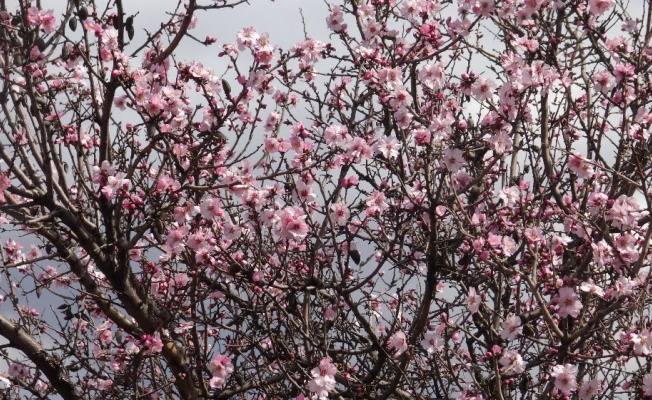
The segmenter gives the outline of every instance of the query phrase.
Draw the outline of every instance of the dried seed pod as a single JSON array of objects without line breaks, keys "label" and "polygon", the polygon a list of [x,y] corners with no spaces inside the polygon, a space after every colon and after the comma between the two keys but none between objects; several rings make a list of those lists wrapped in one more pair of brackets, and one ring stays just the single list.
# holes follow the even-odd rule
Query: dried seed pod
[{"label": "dried seed pod", "polygon": [[531,380],[530,376],[526,374],[520,379],[519,384],[519,390],[523,396],[526,393],[530,385],[530,380]]},{"label": "dried seed pod", "polygon": [[65,62],[66,61],[71,57],[71,49],[66,45],[65,44],[62,48],[62,58]]},{"label": "dried seed pod", "polygon": [[231,87],[229,83],[224,79],[222,79],[222,85],[225,93],[228,99],[229,98],[230,100],[231,96]]},{"label": "dried seed pod", "polygon": [[69,27],[73,32],[76,31],[77,27],[77,19],[73,18],[70,18],[68,22],[68,25]]},{"label": "dried seed pod", "polygon": [[82,366],[81,363],[70,363],[66,368],[66,370],[72,372],[76,372],[80,370]]},{"label": "dried seed pod", "polygon": [[355,249],[350,249],[348,253],[352,261],[358,266],[361,260],[361,255],[359,251]]},{"label": "dried seed pod", "polygon": [[287,295],[286,300],[287,301],[286,310],[289,314],[297,315],[299,314],[298,305],[298,301],[294,292],[292,292]]},{"label": "dried seed pod", "polygon": [[478,199],[480,195],[483,191],[483,186],[479,184],[475,185],[469,189],[467,202],[469,205],[473,205]]},{"label": "dried seed pod", "polygon": [[134,35],[133,16],[130,16],[126,18],[125,25],[125,29],[127,33],[129,40],[133,40]]},{"label": "dried seed pod", "polygon": [[38,38],[35,42],[35,46],[39,49],[40,52],[44,52],[46,48],[47,47],[45,42],[42,38]]},{"label": "dried seed pod", "polygon": [[79,8],[78,15],[79,19],[83,22],[84,21],[88,18],[89,14],[87,8],[84,6],[83,6]]}]

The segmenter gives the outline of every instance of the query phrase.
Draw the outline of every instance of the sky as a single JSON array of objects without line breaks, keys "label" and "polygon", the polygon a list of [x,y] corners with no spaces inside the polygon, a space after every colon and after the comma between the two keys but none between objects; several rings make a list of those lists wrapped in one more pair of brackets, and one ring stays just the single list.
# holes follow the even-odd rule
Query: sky
[{"label": "sky", "polygon": [[[243,28],[251,26],[261,33],[267,32],[272,42],[286,49],[304,38],[304,30],[302,20],[302,13],[308,35],[324,41],[328,40],[329,31],[326,26],[327,5],[323,0],[252,0],[247,4],[243,4],[231,9],[211,10],[197,13],[198,21],[197,27],[189,33],[203,39],[208,35],[218,38],[218,42],[208,50],[204,47],[186,39],[176,53],[179,59],[197,60],[217,70],[216,64],[220,61],[216,57],[222,44],[235,42],[237,32]],[[142,28],[155,29],[166,17],[165,13],[171,10],[160,7],[162,3],[169,3],[170,8],[177,2],[168,0],[162,1],[148,0],[136,2],[125,2],[126,12],[130,14],[136,11],[129,8],[136,6],[141,12],[134,19],[136,34],[134,40],[137,43],[143,39]],[[204,1],[199,4],[205,4],[210,2]]]}]

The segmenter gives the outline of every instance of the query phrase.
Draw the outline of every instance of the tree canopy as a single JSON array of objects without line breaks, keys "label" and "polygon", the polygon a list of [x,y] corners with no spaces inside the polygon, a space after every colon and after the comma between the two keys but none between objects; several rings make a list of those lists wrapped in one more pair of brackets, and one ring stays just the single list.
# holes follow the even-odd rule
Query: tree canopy
[{"label": "tree canopy", "polygon": [[[247,7],[275,7],[274,3],[237,0],[191,0],[166,5],[169,18],[144,29],[145,14],[134,2],[77,0],[61,3],[24,0],[0,3],[0,277],[0,399],[536,399],[608,399],[652,396],[650,293],[652,174],[652,4],[648,1],[594,0],[328,0],[322,20],[304,20],[306,34],[286,49],[245,20]],[[233,38],[196,37],[196,23],[219,20],[220,14],[235,6],[243,10],[242,29]],[[180,57],[180,50],[191,42],[213,56],[214,64]],[[316,24],[329,28],[324,38],[308,35]]]}]

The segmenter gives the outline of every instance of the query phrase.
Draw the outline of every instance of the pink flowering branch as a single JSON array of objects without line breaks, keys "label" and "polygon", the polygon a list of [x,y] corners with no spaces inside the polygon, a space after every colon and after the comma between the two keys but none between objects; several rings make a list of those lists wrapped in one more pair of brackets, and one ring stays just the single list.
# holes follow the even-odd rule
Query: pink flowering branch
[{"label": "pink flowering branch", "polygon": [[0,316],[0,334],[9,340],[9,346],[21,351],[27,356],[48,379],[59,395],[65,399],[75,400],[83,398],[73,384],[63,374],[64,370],[60,368],[59,361],[50,356],[44,348],[27,332],[17,324],[11,322],[3,316]]}]

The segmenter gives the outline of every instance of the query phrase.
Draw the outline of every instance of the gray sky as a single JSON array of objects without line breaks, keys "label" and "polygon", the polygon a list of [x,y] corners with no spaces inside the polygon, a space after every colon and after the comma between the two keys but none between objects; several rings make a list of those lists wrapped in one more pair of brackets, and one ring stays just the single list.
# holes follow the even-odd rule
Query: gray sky
[{"label": "gray sky", "polygon": [[[326,26],[327,6],[322,0],[252,0],[249,5],[245,4],[229,9],[212,10],[197,13],[198,21],[197,27],[189,33],[203,40],[208,35],[218,38],[218,42],[208,49],[186,39],[176,53],[178,59],[197,60],[219,72],[218,55],[222,44],[235,42],[237,32],[242,28],[252,26],[260,33],[265,32],[269,34],[272,43],[286,49],[305,38],[301,14],[302,11],[308,35],[326,42],[330,32]],[[142,29],[154,30],[166,17],[165,12],[170,12],[160,4],[169,3],[168,7],[174,6],[175,1],[146,0],[126,3],[126,12],[130,14],[141,11],[135,19],[136,34],[134,40],[136,44],[144,39]]]}]

